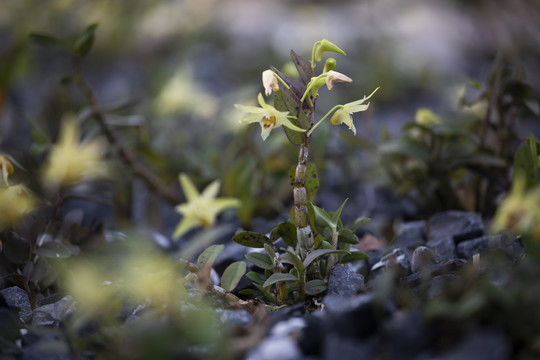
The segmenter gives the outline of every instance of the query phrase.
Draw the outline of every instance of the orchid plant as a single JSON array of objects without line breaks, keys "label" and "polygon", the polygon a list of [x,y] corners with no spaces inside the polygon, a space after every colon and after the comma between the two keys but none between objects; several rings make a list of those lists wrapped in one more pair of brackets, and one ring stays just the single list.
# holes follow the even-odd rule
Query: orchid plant
[{"label": "orchid plant", "polygon": [[[291,221],[279,224],[271,233],[269,237],[262,234],[246,231],[236,234],[233,240],[238,243],[249,247],[265,249],[263,253],[256,252],[247,254],[246,258],[265,271],[265,279],[257,273],[251,272],[247,274],[258,290],[245,289],[243,293],[263,295],[271,303],[284,304],[305,300],[306,295],[315,295],[324,291],[329,273],[335,264],[366,258],[364,253],[350,251],[350,245],[359,241],[352,231],[367,219],[359,219],[351,229],[345,228],[339,218],[345,202],[333,213],[328,213],[314,204],[313,199],[319,185],[317,171],[313,163],[309,163],[309,149],[311,137],[316,129],[329,117],[332,126],[344,124],[356,135],[352,114],[368,110],[369,103],[365,102],[371,98],[378,88],[369,95],[352,102],[335,106],[316,122],[315,117],[315,107],[320,88],[326,85],[330,91],[336,82],[353,82],[350,77],[334,70],[338,61],[329,57],[324,63],[323,71],[315,76],[316,65],[321,62],[323,54],[329,52],[346,55],[344,51],[332,42],[324,39],[315,43],[312,50],[311,61],[307,61],[291,50],[290,54],[298,72],[298,78],[289,76],[272,67],[262,73],[262,81],[266,97],[274,93],[273,106],[267,103],[261,93],[257,94],[259,106],[234,105],[246,115],[239,121],[244,124],[259,123],[261,127],[261,136],[263,140],[267,139],[272,130],[282,126],[289,141],[299,147],[298,163],[290,170],[290,179],[293,190],[294,206],[291,212]],[[277,249],[275,242],[281,238],[289,247]]]}]

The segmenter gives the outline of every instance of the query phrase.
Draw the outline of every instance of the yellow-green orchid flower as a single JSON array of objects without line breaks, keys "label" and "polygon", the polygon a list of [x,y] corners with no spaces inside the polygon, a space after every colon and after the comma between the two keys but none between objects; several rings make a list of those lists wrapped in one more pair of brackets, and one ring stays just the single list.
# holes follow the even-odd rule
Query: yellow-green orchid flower
[{"label": "yellow-green orchid flower", "polygon": [[62,122],[58,143],[51,150],[44,170],[43,181],[49,186],[71,186],[87,179],[106,176],[107,169],[101,157],[103,145],[100,141],[94,140],[83,143],[79,143],[79,132],[74,119],[67,119]]},{"label": "yellow-green orchid flower", "polygon": [[179,205],[175,208],[177,212],[184,216],[176,228],[173,237],[178,238],[190,230],[196,227],[208,227],[214,224],[217,215],[226,209],[239,206],[241,202],[234,198],[216,198],[221,183],[217,180],[208,185],[201,194],[186,174],[180,174],[179,179],[185,195],[187,202]]},{"label": "yellow-green orchid flower", "polygon": [[265,103],[264,99],[261,93],[259,93],[258,100],[260,107],[235,104],[235,107],[239,110],[248,113],[244,118],[240,119],[240,122],[246,124],[257,122],[259,122],[261,126],[261,136],[264,141],[273,129],[282,125],[295,131],[302,132],[307,131],[295,125],[288,118],[294,119],[294,116],[290,116],[288,111],[283,112],[276,109],[272,106]]},{"label": "yellow-green orchid flower", "polygon": [[265,90],[265,94],[266,96],[271,95],[272,91],[276,91],[280,89],[279,88],[278,80],[273,71],[269,69],[270,70],[265,70],[262,74],[262,78],[263,86]]},{"label": "yellow-green orchid flower", "polygon": [[376,88],[369,96],[365,96],[361,99],[353,102],[342,105],[338,105],[338,109],[333,115],[330,121],[331,124],[335,126],[340,124],[345,123],[354,134],[356,134],[356,130],[353,122],[352,115],[354,113],[364,111],[368,109],[369,103],[364,105],[364,102],[370,98],[379,88]]},{"label": "yellow-green orchid flower", "polygon": [[16,185],[5,187],[0,187],[0,230],[4,230],[17,224],[24,216],[35,208],[36,202],[36,198],[24,185],[20,185]]}]

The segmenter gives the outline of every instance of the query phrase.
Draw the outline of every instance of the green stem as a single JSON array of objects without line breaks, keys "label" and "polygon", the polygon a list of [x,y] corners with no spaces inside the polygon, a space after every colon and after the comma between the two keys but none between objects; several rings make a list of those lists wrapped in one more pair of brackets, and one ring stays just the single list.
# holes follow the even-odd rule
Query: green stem
[{"label": "green stem", "polygon": [[286,87],[286,89],[290,91],[290,87],[289,86],[277,73],[272,70],[272,72],[277,79]]},{"label": "green stem", "polygon": [[320,120],[311,128],[307,134],[308,138],[312,133],[315,129],[320,124],[333,112],[337,109],[339,108],[343,108],[343,105],[335,105],[331,110],[326,113],[324,117]]},{"label": "green stem", "polygon": [[316,41],[318,42],[315,42],[313,47],[312,50],[311,63],[312,71],[315,67],[314,60],[315,53],[317,46],[321,44],[321,41]]}]

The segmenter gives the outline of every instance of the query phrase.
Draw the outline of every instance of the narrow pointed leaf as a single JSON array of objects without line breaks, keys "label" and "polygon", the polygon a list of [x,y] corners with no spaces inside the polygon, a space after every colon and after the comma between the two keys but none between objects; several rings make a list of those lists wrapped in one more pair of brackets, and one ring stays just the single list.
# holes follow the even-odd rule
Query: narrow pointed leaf
[{"label": "narrow pointed leaf", "polygon": [[269,256],[273,259],[276,258],[276,254],[273,249],[269,244],[265,243],[264,246],[264,248]]},{"label": "narrow pointed leaf", "polygon": [[358,217],[350,227],[349,225],[349,229],[354,232],[355,231],[362,225],[365,223],[369,222],[371,219],[366,217]]},{"label": "narrow pointed leaf", "polygon": [[97,28],[98,24],[94,23],[87,27],[79,37],[75,41],[73,47],[74,52],[77,56],[82,57],[86,55],[91,49],[94,43],[95,31]]},{"label": "narrow pointed leaf", "polygon": [[316,280],[311,280],[307,282],[306,281],[305,288],[306,294],[313,296],[323,292],[327,290],[327,284],[325,281],[318,279],[314,279]]},{"label": "narrow pointed leaf", "polygon": [[294,265],[300,273],[304,273],[304,266],[300,257],[293,252],[289,250],[286,250],[286,253],[281,255],[280,258],[282,262],[288,263]]},{"label": "narrow pointed leaf", "polygon": [[333,227],[334,225],[333,221],[328,213],[322,209],[318,207],[311,202],[308,203],[308,208],[309,208],[313,211],[315,224],[322,227]]},{"label": "narrow pointed leaf", "polygon": [[200,269],[204,267],[205,266],[213,266],[214,263],[217,258],[223,250],[224,249],[224,245],[222,244],[218,244],[220,245],[211,245],[200,254],[197,260],[197,265]]},{"label": "narrow pointed leaf", "polygon": [[345,254],[350,252],[342,250],[324,249],[319,249],[313,251],[307,255],[303,262],[304,267],[306,268],[314,261],[323,256],[334,253],[341,253]]},{"label": "narrow pointed leaf", "polygon": [[309,63],[297,54],[292,50],[291,51],[291,57],[293,62],[296,67],[300,77],[304,83],[305,84],[307,85],[310,81],[313,75],[313,72]]},{"label": "narrow pointed leaf", "polygon": [[227,267],[224,272],[221,279],[221,285],[226,291],[231,292],[238,284],[243,275],[246,273],[246,263],[243,261],[234,262]]},{"label": "narrow pointed leaf", "polygon": [[246,259],[248,260],[257,266],[267,270],[272,270],[273,268],[273,262],[271,259],[267,254],[263,253],[257,253],[253,252],[255,253],[249,253],[245,255]]},{"label": "narrow pointed leaf", "polygon": [[233,237],[233,241],[239,244],[247,247],[258,248],[263,248],[265,243],[271,243],[269,238],[264,235],[255,232],[247,231],[243,231],[238,233]]},{"label": "narrow pointed leaf", "polygon": [[276,273],[274,274],[268,278],[262,286],[265,288],[279,282],[290,281],[298,281],[298,278],[291,274],[285,273]]},{"label": "narrow pointed leaf", "polygon": [[339,220],[343,209],[345,205],[348,200],[349,199],[345,199],[344,201],[338,209],[332,216],[332,221],[334,225],[335,226],[336,226]]},{"label": "narrow pointed leaf", "polygon": [[248,296],[259,296],[264,295],[259,291],[252,289],[243,289],[239,291],[238,290],[238,294]]}]

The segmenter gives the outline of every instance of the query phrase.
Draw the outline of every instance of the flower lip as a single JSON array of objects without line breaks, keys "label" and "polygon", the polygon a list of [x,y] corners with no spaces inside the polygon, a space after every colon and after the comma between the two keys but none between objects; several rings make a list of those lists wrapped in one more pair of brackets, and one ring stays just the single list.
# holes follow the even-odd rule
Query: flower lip
[{"label": "flower lip", "polygon": [[328,88],[328,90],[332,90],[334,82],[352,82],[353,80],[347,76],[341,73],[331,70],[327,72],[326,80],[326,84]]}]

